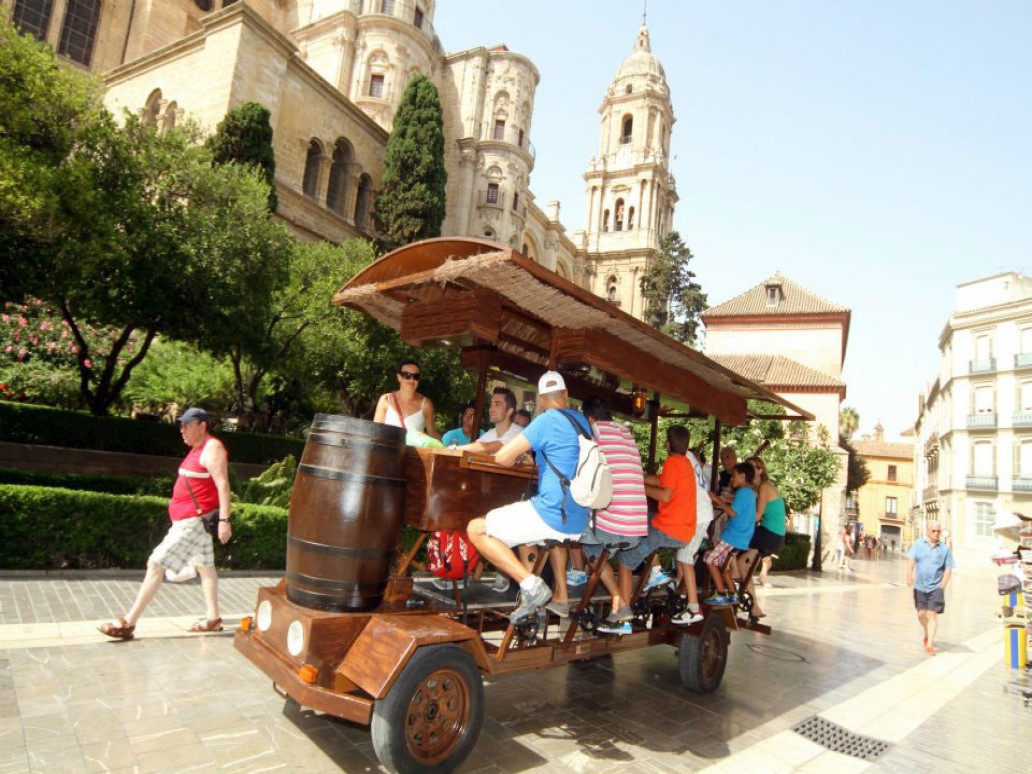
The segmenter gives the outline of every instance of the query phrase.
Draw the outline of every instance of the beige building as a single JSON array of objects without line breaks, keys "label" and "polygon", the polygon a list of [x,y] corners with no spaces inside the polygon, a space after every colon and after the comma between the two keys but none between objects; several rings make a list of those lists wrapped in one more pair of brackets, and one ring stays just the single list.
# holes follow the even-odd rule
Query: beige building
[{"label": "beige building", "polygon": [[[829,444],[839,460],[839,475],[835,483],[825,491],[822,508],[824,516],[823,544],[826,548],[836,528],[848,520],[845,493],[848,453],[838,445],[840,406],[846,395],[846,383],[841,379],[848,341],[851,311],[819,296],[780,274],[776,274],[738,296],[703,312],[706,354],[722,365],[743,375],[813,414],[817,426],[827,429]],[[813,534],[813,520],[796,513],[794,529]]]},{"label": "beige building", "polygon": [[875,427],[873,436],[866,436],[852,444],[860,456],[865,459],[869,475],[869,481],[854,494],[858,511],[857,518],[863,524],[864,533],[879,535],[882,541],[898,550],[912,542],[913,536],[910,520],[910,504],[912,500],[914,479],[913,444],[904,442],[885,442],[883,426],[879,423]]},{"label": "beige building", "polygon": [[998,543],[991,528],[998,511],[1015,511],[1032,516],[1032,278],[1013,271],[961,284],[956,289],[955,309],[939,338],[940,368],[935,381],[919,398],[915,450],[916,497],[914,512],[921,535],[927,520],[938,519],[951,533],[957,556],[979,560],[985,558]]},{"label": "beige building", "polygon": [[539,208],[529,185],[536,157],[531,137],[535,90],[541,77],[532,61],[502,45],[447,54],[433,27],[436,0],[75,0],[1,0],[22,30],[50,43],[64,62],[103,74],[110,109],[133,111],[164,128],[189,118],[210,132],[230,109],[254,99],[272,112],[279,216],[299,238],[339,241],[350,236],[372,236],[371,210],[382,178],[384,149],[400,97],[413,75],[426,74],[439,88],[444,115],[448,180],[444,234],[485,237],[509,244],[559,274],[614,300],[635,316],[642,316],[639,277],[663,233],[671,228],[677,195],[668,167],[673,113],[663,68],[651,51],[647,27],[643,26],[602,100],[599,154],[589,162],[585,176],[588,213],[585,230],[568,236],[556,201]]}]

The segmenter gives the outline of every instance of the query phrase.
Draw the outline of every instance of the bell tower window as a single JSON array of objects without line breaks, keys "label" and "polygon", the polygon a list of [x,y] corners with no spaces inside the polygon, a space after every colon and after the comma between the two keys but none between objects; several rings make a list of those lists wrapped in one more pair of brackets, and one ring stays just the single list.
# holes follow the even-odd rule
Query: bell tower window
[{"label": "bell tower window", "polygon": [[633,116],[627,115],[622,118],[622,127],[620,139],[620,144],[631,144],[633,131]]},{"label": "bell tower window", "polygon": [[616,200],[615,209],[614,230],[619,232],[623,230],[624,216],[624,201],[622,198]]}]

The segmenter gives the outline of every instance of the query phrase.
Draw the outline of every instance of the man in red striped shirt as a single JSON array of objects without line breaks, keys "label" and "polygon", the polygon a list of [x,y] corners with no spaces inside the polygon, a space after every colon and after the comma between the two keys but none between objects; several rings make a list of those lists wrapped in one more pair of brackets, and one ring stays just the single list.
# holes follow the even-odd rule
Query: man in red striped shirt
[{"label": "man in red striped shirt", "polygon": [[[613,477],[613,494],[611,502],[606,508],[595,511],[594,517],[579,541],[585,554],[592,561],[601,554],[603,546],[626,549],[637,545],[640,538],[648,534],[647,506],[641,457],[635,440],[626,427],[614,421],[608,404],[601,398],[592,395],[582,404],[581,411],[588,418]],[[633,590],[631,573],[621,574],[619,585],[608,562],[602,569],[601,580],[612,596],[612,611],[599,629],[600,632],[612,634],[630,634],[632,613],[628,604]]]}]

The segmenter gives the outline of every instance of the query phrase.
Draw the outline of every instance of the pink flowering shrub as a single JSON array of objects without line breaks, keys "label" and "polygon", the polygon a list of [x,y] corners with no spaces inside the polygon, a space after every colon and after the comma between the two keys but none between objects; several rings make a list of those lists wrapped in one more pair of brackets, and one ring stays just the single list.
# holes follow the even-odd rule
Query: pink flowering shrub
[{"label": "pink flowering shrub", "polygon": [[[4,301],[0,318],[0,399],[22,401],[64,407],[81,406],[79,345],[68,324],[57,311],[38,298],[29,298],[22,302]],[[93,370],[104,365],[105,355],[117,334],[113,329],[86,326],[82,331],[92,358],[83,359],[82,364],[94,379]],[[126,348],[130,356],[134,348],[134,341]]]}]

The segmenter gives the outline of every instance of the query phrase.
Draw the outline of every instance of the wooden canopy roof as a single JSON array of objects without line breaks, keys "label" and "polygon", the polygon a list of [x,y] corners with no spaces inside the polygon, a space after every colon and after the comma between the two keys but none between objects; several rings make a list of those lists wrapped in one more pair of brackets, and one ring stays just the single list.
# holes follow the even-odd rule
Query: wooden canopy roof
[{"label": "wooden canopy roof", "polygon": [[564,374],[571,396],[583,399],[593,392],[608,396],[615,411],[630,415],[632,391],[647,388],[660,397],[662,413],[687,411],[737,425],[746,420],[746,400],[755,399],[780,404],[800,418],[810,419],[814,416],[620,310],[610,303],[498,243],[467,238],[438,238],[411,244],[382,257],[352,278],[334,297],[334,303],[366,313],[399,332],[402,341],[415,346],[462,346],[464,367],[485,367],[532,384],[551,366]]}]

